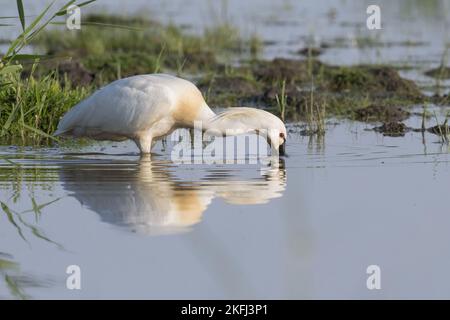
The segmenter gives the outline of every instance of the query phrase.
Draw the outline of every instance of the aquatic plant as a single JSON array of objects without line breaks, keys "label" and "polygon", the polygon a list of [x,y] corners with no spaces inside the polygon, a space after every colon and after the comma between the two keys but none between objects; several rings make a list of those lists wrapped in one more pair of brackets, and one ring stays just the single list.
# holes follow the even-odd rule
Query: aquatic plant
[{"label": "aquatic plant", "polygon": [[3,279],[3,281],[6,285],[10,292],[11,296],[20,299],[27,299],[28,297],[23,288],[19,280],[13,274],[19,270],[19,264],[12,260],[10,255],[4,252],[0,252],[0,274]]},{"label": "aquatic plant", "polygon": [[[30,54],[21,54],[22,50],[40,34],[55,18],[66,14],[69,6],[75,4],[75,0],[69,1],[46,19],[46,17],[54,2],[50,3],[31,23],[26,24],[25,11],[22,0],[16,0],[18,15],[21,25],[22,31],[16,39],[11,42],[5,54],[0,59],[0,121],[1,127],[0,138],[20,136],[22,141],[38,139],[39,143],[42,139],[54,139],[51,134],[62,113],[83,97],[84,89],[72,91],[62,88],[57,81],[48,76],[36,81],[33,77],[33,73],[40,60],[47,58],[46,56]],[[31,61],[31,71],[27,78],[23,79],[21,75],[24,65]],[[77,4],[79,8],[96,0],[92,0]]]},{"label": "aquatic plant", "polygon": [[326,101],[319,102],[315,102],[314,97],[314,81],[312,77],[310,92],[310,99],[308,105],[306,106],[307,130],[308,135],[314,135],[323,136],[325,133],[325,119]]},{"label": "aquatic plant", "polygon": [[[43,209],[49,205],[59,200],[59,198],[43,204],[38,204],[33,197],[31,199],[32,205],[31,209],[20,212],[18,212],[12,209],[4,202],[0,200],[0,213],[4,213],[11,226],[16,230],[19,237],[24,241],[28,243],[28,241],[25,235],[25,230],[29,231],[35,237],[57,246],[58,248],[63,249],[63,247],[58,243],[48,238],[38,226],[26,221],[26,219],[22,216],[34,211],[36,224],[39,220]],[[25,292],[24,287],[31,284],[36,285],[40,285],[36,280],[23,275],[17,275],[20,270],[19,264],[13,261],[11,256],[3,252],[0,252],[0,275],[9,291],[11,296],[20,299],[29,299],[29,295]]]},{"label": "aquatic plant", "polygon": [[449,143],[450,139],[450,128],[448,125],[448,113],[443,123],[439,125],[439,121],[436,112],[433,112],[436,123],[435,127],[428,128],[428,131],[437,135],[440,137],[442,143]]},{"label": "aquatic plant", "polygon": [[[58,78],[51,74],[39,79],[35,79],[32,74],[27,79],[21,79],[19,73],[10,74],[8,78],[11,82],[8,86],[4,86],[0,91],[0,123],[1,125],[0,136],[3,140],[14,140],[15,142],[37,144],[56,139],[51,135],[56,129],[57,124],[61,116],[81,100],[88,95],[90,91],[90,87],[81,87],[71,88],[70,85],[62,86]],[[65,82],[69,83],[68,78]]]},{"label": "aquatic plant", "polygon": [[283,80],[281,86],[281,90],[280,95],[276,94],[276,99],[280,115],[281,120],[284,122],[285,122],[285,116],[287,104],[286,99],[287,101],[286,90],[286,82],[287,81]]},{"label": "aquatic plant", "polygon": [[[5,54],[0,58],[0,75],[2,76],[10,74],[22,69],[20,62],[38,59],[44,57],[40,55],[20,54],[21,51],[52,22],[55,18],[66,14],[69,7],[75,3],[75,0],[69,1],[49,17],[50,18],[44,19],[52,6],[54,1],[49,4],[30,24],[26,25],[25,12],[22,0],[16,0],[17,8],[22,30],[16,39],[11,42]],[[77,4],[78,7],[82,7],[96,0],[92,0]],[[4,81],[1,85],[5,85]]]}]

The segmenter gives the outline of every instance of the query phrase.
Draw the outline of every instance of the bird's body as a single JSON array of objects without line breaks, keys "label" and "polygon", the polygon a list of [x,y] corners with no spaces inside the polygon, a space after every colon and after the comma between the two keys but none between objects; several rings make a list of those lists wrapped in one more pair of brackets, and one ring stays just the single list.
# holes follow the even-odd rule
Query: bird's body
[{"label": "bird's body", "polygon": [[[257,132],[261,129],[277,129],[280,137],[285,140],[286,130],[280,119],[265,111],[251,108],[232,108],[218,115],[213,112],[206,103],[201,93],[195,85],[187,80],[164,74],[151,74],[134,76],[115,81],[97,91],[92,95],[72,108],[61,120],[55,135],[93,138],[97,140],[113,140],[117,141],[132,139],[137,145],[142,153],[150,153],[153,145],[157,140],[169,134],[177,128],[193,128],[196,121],[201,121],[204,130],[211,130],[218,134],[239,134],[251,132]],[[277,141],[276,149],[278,152],[278,146],[284,142]],[[269,137],[273,144],[277,138]]]}]

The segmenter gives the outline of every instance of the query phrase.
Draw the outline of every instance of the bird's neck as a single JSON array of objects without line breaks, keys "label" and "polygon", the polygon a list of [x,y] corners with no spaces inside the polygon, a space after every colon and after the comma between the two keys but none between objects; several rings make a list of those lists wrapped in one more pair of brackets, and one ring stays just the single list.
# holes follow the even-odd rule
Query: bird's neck
[{"label": "bird's neck", "polygon": [[202,131],[204,131],[209,130],[213,128],[212,123],[213,120],[216,115],[206,103],[205,104],[200,110],[196,118],[193,123],[193,127],[201,127]]},{"label": "bird's neck", "polygon": [[211,135],[220,136],[226,136],[238,135],[253,132],[257,132],[251,126],[247,127],[243,126],[230,125],[230,120],[226,117],[218,117],[206,104],[200,111],[192,125],[196,129],[201,129],[203,132],[208,131]]}]

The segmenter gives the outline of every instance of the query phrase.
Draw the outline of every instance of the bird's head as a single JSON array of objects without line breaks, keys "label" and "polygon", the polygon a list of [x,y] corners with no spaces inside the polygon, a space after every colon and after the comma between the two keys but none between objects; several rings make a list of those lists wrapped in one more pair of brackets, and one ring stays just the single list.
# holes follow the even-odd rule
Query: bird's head
[{"label": "bird's head", "polygon": [[[257,121],[260,129],[255,131],[262,133],[266,136],[267,142],[272,148],[272,152],[278,155],[283,156],[285,155],[285,148],[287,136],[287,131],[284,122],[280,118],[273,114],[264,110],[252,108],[250,117]],[[246,108],[240,108],[243,109],[248,109]]]},{"label": "bird's head", "polygon": [[268,142],[274,151],[279,155],[284,156],[285,154],[285,148],[287,136],[286,128],[284,124],[278,117],[274,116],[274,121],[268,131],[268,135],[267,138]]},{"label": "bird's head", "polygon": [[273,152],[281,156],[284,156],[286,152],[286,140],[287,136],[286,127],[281,119],[274,115],[268,112],[264,111],[264,117],[263,126],[267,127],[267,142],[271,147]]},{"label": "bird's head", "polygon": [[286,128],[282,120],[271,113],[261,109],[244,107],[233,107],[215,116],[208,124],[209,130],[217,133],[214,135],[225,132],[229,133],[233,135],[245,133],[254,132],[265,137],[268,144],[272,147],[272,152],[278,155],[285,155],[285,146],[287,135]]}]

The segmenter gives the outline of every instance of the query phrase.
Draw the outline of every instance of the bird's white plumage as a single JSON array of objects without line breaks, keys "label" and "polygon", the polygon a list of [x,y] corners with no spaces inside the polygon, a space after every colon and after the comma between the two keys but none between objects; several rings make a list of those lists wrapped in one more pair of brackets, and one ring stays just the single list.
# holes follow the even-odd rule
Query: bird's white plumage
[{"label": "bird's white plumage", "polygon": [[281,120],[270,113],[266,111],[258,109],[242,107],[233,107],[211,118],[209,122],[209,126],[211,129],[228,130],[228,132],[236,134],[241,134],[250,132],[254,132],[261,129],[266,129],[283,127],[284,125]]},{"label": "bird's white plumage", "polygon": [[[158,139],[181,127],[193,127],[195,121],[202,121],[205,129],[213,129],[223,133],[238,134],[273,128],[285,134],[286,130],[280,119],[265,111],[251,108],[233,108],[217,115],[209,108],[196,86],[187,80],[164,74],[152,74],[135,76],[115,81],[97,91],[92,95],[72,108],[61,120],[54,135],[62,135],[80,137],[88,137],[100,140],[116,140],[133,139],[143,153],[150,153],[153,143]],[[277,135],[269,139],[276,143],[276,147],[285,141],[279,142]]]},{"label": "bird's white plumage", "polygon": [[65,115],[59,124],[57,134],[77,130],[74,135],[87,135],[91,132],[94,137],[96,132],[111,133],[128,137],[139,131],[144,131],[149,128],[155,123],[171,113],[175,105],[176,99],[176,88],[187,84],[177,83],[176,78],[164,75],[141,75],[115,81],[94,93],[93,95],[81,102]]}]

